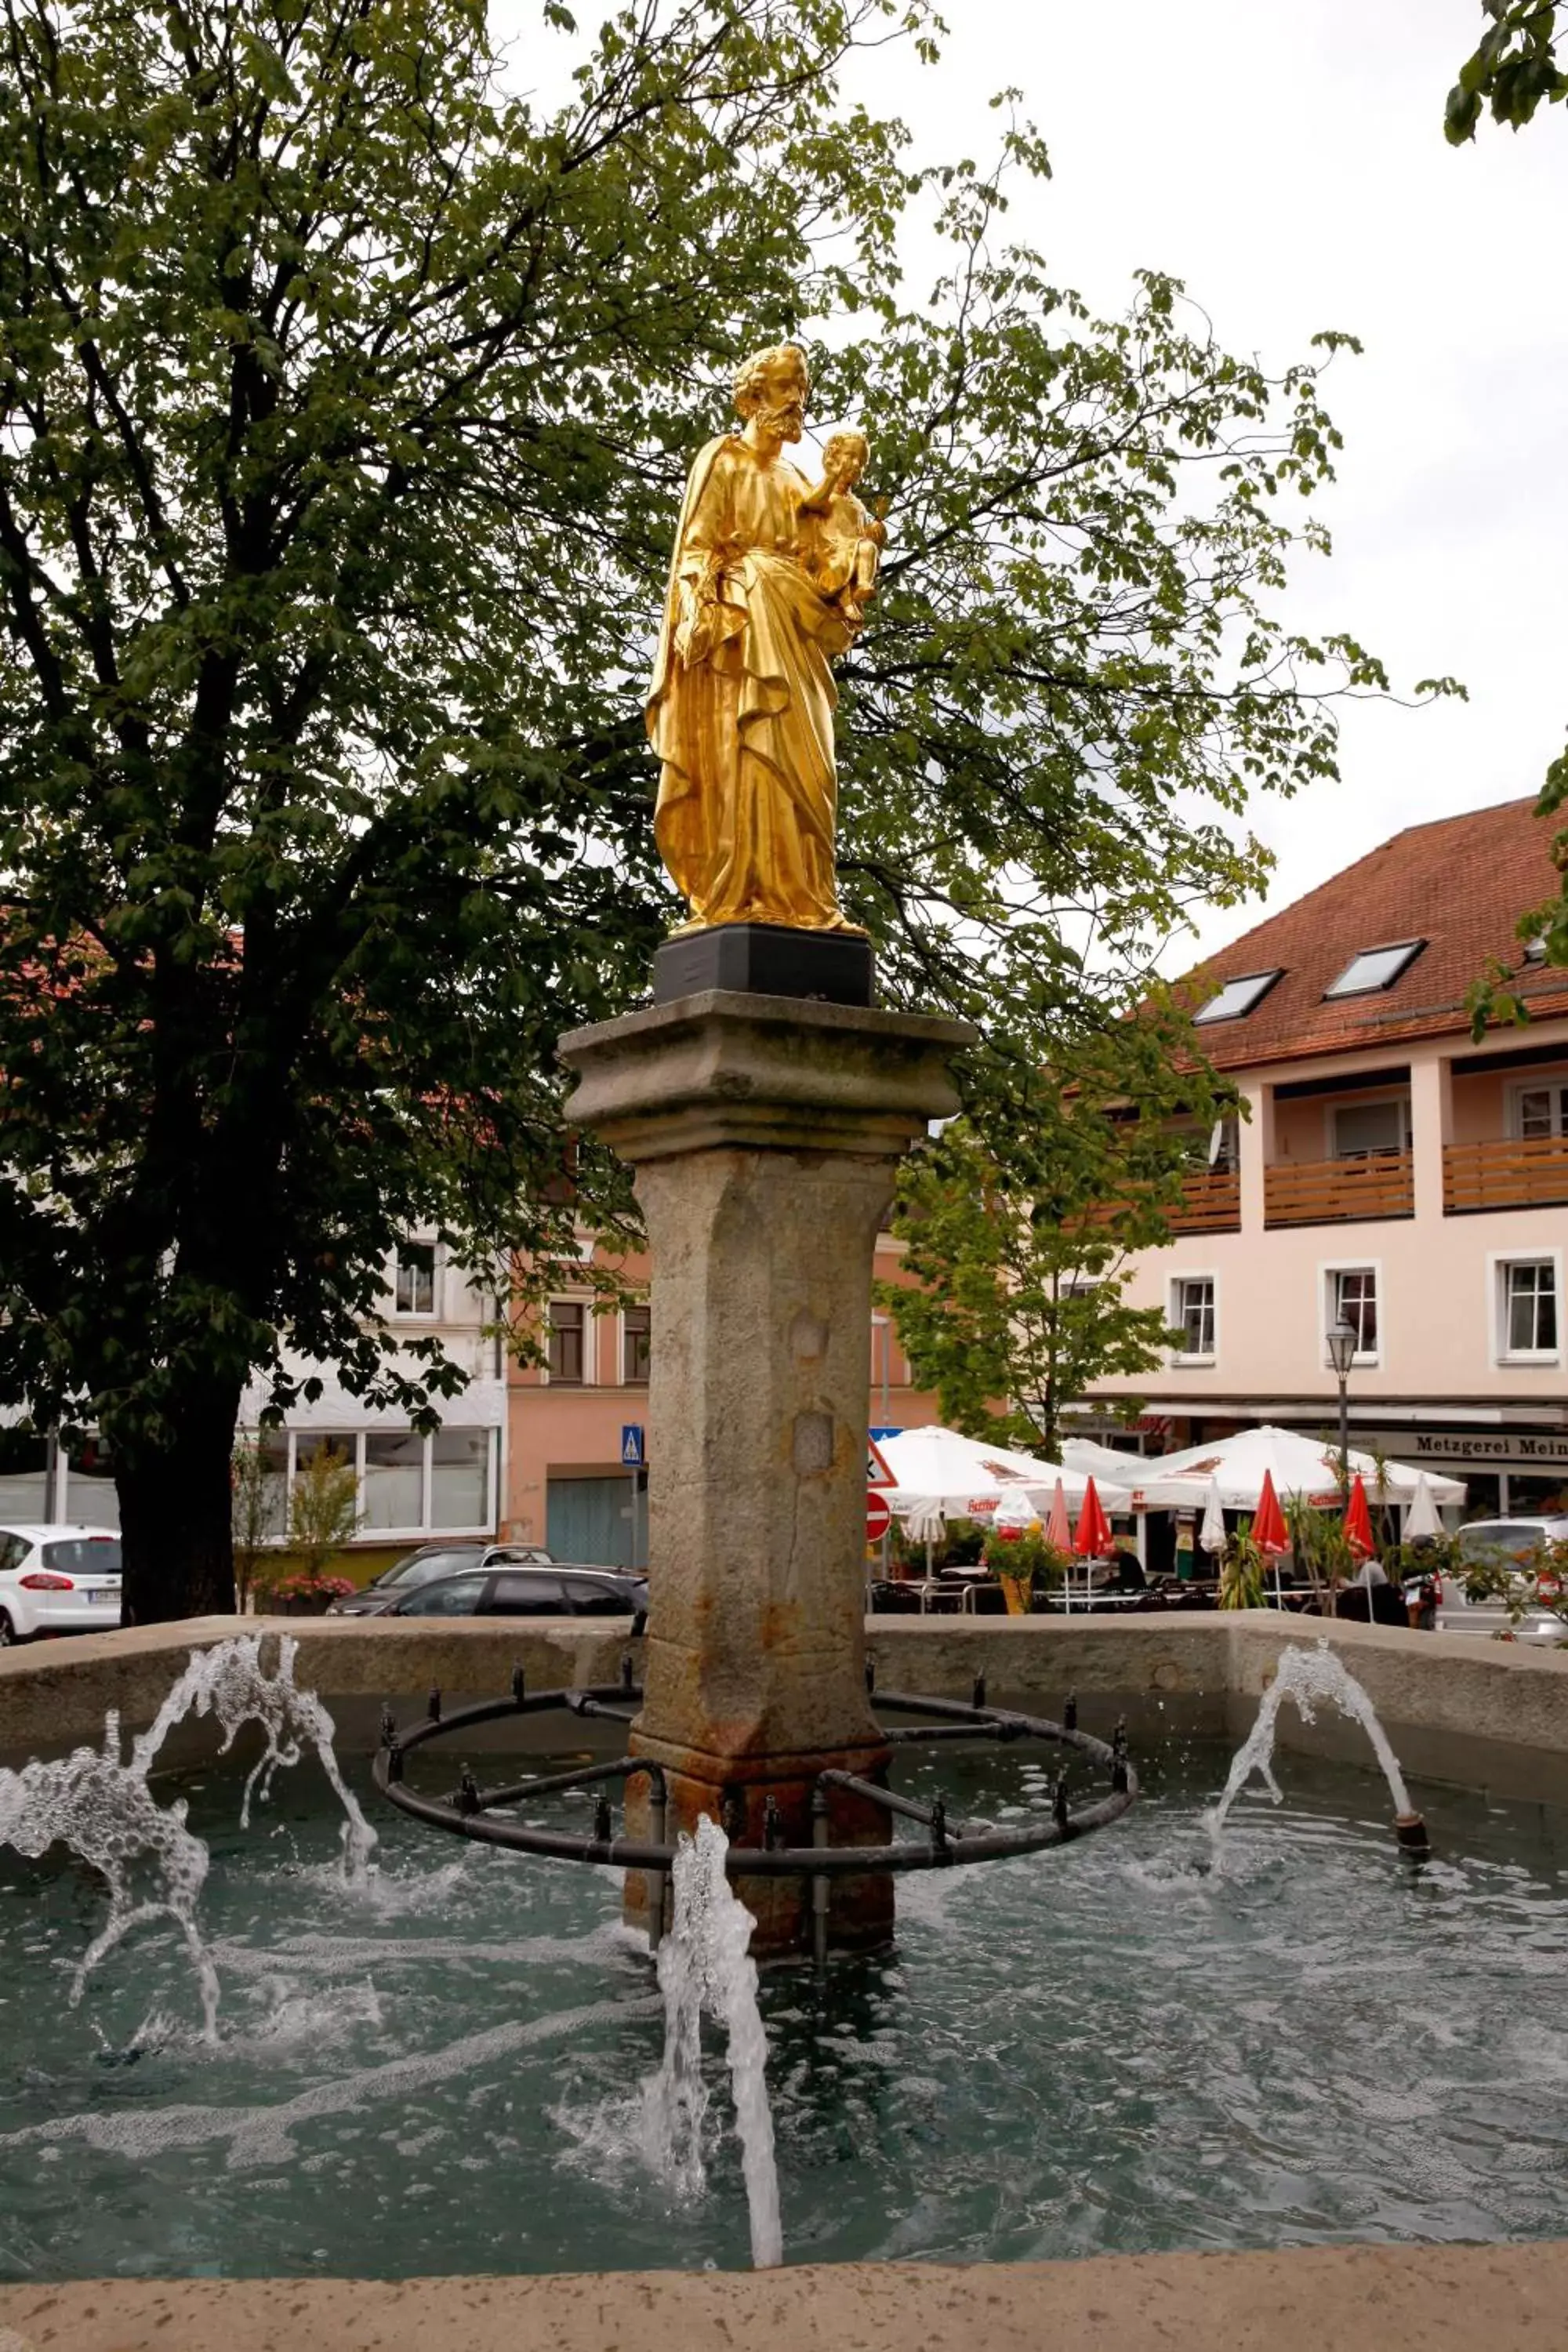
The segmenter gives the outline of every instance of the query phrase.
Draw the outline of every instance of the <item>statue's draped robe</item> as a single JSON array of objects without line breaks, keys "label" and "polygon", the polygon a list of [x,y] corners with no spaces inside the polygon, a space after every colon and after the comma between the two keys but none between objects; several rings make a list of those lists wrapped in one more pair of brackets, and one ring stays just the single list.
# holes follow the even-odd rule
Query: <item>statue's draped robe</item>
[{"label": "statue's draped robe", "polygon": [[[843,621],[809,580],[799,560],[798,505],[808,486],[787,461],[762,459],[738,436],[708,444],[693,466],[681,516],[647,719],[661,767],[655,834],[664,863],[689,904],[695,926],[756,920],[811,929],[844,927],[835,879],[836,781],[833,729],[837,695],[828,663],[848,642]],[[701,615],[711,634],[707,649],[689,664],[678,647],[684,582],[713,607]]]}]

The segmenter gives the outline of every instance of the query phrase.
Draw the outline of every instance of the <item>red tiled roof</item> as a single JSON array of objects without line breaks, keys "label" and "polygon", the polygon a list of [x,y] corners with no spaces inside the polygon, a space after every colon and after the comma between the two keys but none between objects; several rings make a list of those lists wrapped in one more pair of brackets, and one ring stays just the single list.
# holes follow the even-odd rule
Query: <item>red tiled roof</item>
[{"label": "red tiled roof", "polygon": [[[1408,828],[1294,904],[1251,930],[1187,977],[1205,985],[1281,968],[1282,976],[1250,1014],[1199,1027],[1204,1052],[1215,1067],[1232,1069],[1276,1060],[1384,1046],[1402,1039],[1468,1031],[1465,994],[1494,957],[1519,974],[1515,986],[1535,1017],[1568,1014],[1568,971],[1525,965],[1514,929],[1522,914],[1553,898],[1561,881],[1550,854],[1554,824],[1537,816],[1533,796]],[[1325,1003],[1324,992],[1358,951],[1417,938],[1427,944],[1390,988]]]}]

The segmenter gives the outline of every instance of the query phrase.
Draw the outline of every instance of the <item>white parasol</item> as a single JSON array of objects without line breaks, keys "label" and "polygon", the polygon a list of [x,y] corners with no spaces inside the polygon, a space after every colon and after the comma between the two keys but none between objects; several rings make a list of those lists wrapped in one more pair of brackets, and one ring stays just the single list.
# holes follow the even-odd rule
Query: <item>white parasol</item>
[{"label": "white parasol", "polygon": [[1429,1477],[1424,1469],[1419,1475],[1403,1529],[1404,1540],[1410,1541],[1439,1536],[1443,1530]]},{"label": "white parasol", "polygon": [[[1280,1500],[1297,1495],[1315,1507],[1338,1510],[1343,1507],[1338,1444],[1297,1431],[1265,1425],[1148,1464],[1133,1487],[1133,1510],[1199,1509],[1210,1484],[1217,1484],[1225,1509],[1255,1512],[1259,1507],[1266,1473]],[[1353,1447],[1349,1452],[1349,1475],[1362,1476],[1369,1500],[1377,1504],[1403,1504],[1413,1499],[1420,1478],[1428,1474],[1394,1461],[1379,1463]],[[1461,1502],[1466,1491],[1461,1482],[1437,1475],[1430,1478],[1431,1492],[1439,1503]]]},{"label": "white parasol", "polygon": [[[961,1517],[993,1524],[1005,1500],[1016,1499],[1031,1517],[1049,1509],[1055,1484],[1060,1479],[1070,1507],[1081,1506],[1088,1477],[1058,1465],[991,1445],[941,1427],[911,1427],[877,1442],[894,1483],[887,1499],[895,1514],[904,1522],[920,1500],[938,1502],[949,1520]],[[1102,1499],[1112,1511],[1126,1506],[1126,1487],[1101,1486]]]},{"label": "white parasol", "polygon": [[1227,1540],[1221,1496],[1217,1477],[1211,1475],[1198,1537],[1199,1545],[1206,1552],[1217,1555],[1224,1551]]},{"label": "white parasol", "polygon": [[929,1580],[932,1571],[931,1548],[944,1539],[946,1533],[946,1517],[941,1502],[933,1498],[916,1498],[903,1518],[904,1532],[910,1539],[924,1545],[926,1555],[926,1572]]}]

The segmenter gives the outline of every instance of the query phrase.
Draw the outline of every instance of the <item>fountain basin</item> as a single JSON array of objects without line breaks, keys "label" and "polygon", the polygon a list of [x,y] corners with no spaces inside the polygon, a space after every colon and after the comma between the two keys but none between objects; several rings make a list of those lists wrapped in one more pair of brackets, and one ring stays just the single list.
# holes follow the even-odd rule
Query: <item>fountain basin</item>
[{"label": "fountain basin", "polygon": [[[982,1673],[994,1699],[1048,1716],[1076,1689],[1104,1729],[1124,1710],[1135,1751],[1175,1731],[1237,1743],[1247,1733],[1282,1650],[1302,1640],[1302,1622],[1265,1611],[1193,1617],[868,1620],[867,1643],[879,1685],[964,1699]],[[1404,1764],[1417,1777],[1568,1804],[1568,1653],[1338,1622],[1323,1636],[1365,1687]],[[595,1633],[584,1620],[510,1627],[478,1621],[277,1620],[276,1628],[298,1640],[298,1681],[321,1695],[335,1717],[340,1752],[372,1753],[387,1696],[420,1703],[434,1684],[454,1706],[495,1696],[521,1659],[531,1691],[616,1682],[628,1644],[615,1628]],[[269,1624],[267,1619],[219,1617],[0,1651],[0,1755],[47,1755],[98,1738],[106,1710],[117,1707],[128,1731],[148,1726],[190,1652]],[[1358,1761],[1366,1754],[1362,1734],[1327,1713],[1310,1729],[1287,1709],[1279,1727],[1283,1748]],[[500,1725],[474,1738],[475,1752],[527,1752],[536,1736],[526,1723]],[[171,1761],[211,1752],[211,1729],[197,1722],[177,1729],[167,1749]],[[1454,1741],[1466,1742],[1463,1778],[1451,1763]]]},{"label": "fountain basin", "polygon": [[[789,2259],[1008,2262],[1116,2246],[1278,2244],[1350,2236],[1497,2239],[1568,2231],[1556,2047],[1545,1986],[1565,1937],[1568,1659],[1361,1627],[1336,1628],[1332,1645],[1374,1696],[1436,1836],[1437,1864],[1409,1873],[1387,1837],[1389,1803],[1352,1726],[1280,1715],[1284,1809],[1241,1800],[1239,1874],[1207,1885],[1198,1835],[1235,1744],[1299,1628],[1263,1616],[1204,1623],[875,1627],[881,1673],[963,1696],[977,1670],[1015,1704],[1055,1708],[1073,1687],[1090,1731],[1129,1710],[1151,1797],[1131,1822],[1031,1877],[1026,1863],[964,1876],[961,1931],[950,1934],[954,1876],[910,1906],[892,1960],[843,1962],[822,1990],[785,1969],[766,1987]],[[625,2161],[615,2104],[658,2055],[646,1961],[600,1895],[601,1918],[534,1865],[459,1885],[444,1850],[388,1844],[383,1914],[356,1918],[327,1882],[339,1820],[294,1776],[247,1845],[234,1828],[237,1783],[210,1767],[195,1735],[164,1788],[193,1784],[193,1824],[212,1836],[228,2046],[193,2058],[181,2027],[190,1991],[176,1953],[146,1945],[117,1980],[95,1979],[69,2042],[22,2057],[1,2126],[19,2243],[37,2279],[89,2270],[385,2271],[364,2198],[394,2173],[395,2267],[456,2272],[744,2260],[744,2220],[731,2168],[700,2213],[662,2206]],[[382,1692],[487,1694],[521,1650],[532,1685],[613,1675],[622,1644],[573,1629],[448,1629],[432,1644],[368,1622],[308,1630],[296,1674],[326,1696],[353,1750],[369,1748]],[[0,1661],[0,1722],[47,1718],[58,1747],[97,1732],[106,1697],[147,1721],[190,1650],[236,1630],[222,1621],[20,1653]],[[0,1977],[31,2024],[51,2011],[26,1982],[78,1943],[96,1890],[65,1869],[34,1864],[24,1904],[0,1897]],[[27,2219],[35,2179],[46,2215],[66,2189],[68,2255]],[[963,1807],[1004,1818],[1020,1790],[964,1788]],[[505,2210],[487,2224],[477,2182],[500,2169]],[[304,2245],[284,2205],[289,2186],[309,2189]],[[528,2125],[496,2128],[490,2103],[508,2094]],[[292,2091],[290,2041],[319,2071]]]}]

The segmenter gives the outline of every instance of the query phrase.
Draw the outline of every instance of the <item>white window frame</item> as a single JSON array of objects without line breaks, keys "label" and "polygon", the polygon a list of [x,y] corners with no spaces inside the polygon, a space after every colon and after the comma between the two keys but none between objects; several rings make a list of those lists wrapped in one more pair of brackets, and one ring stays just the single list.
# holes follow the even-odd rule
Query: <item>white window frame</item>
[{"label": "white window frame", "polygon": [[[480,1522],[452,1528],[431,1525],[433,1483],[432,1438],[426,1434],[422,1441],[421,1473],[421,1513],[419,1520],[404,1526],[368,1529],[362,1526],[353,1541],[378,1544],[424,1538],[433,1540],[449,1537],[454,1540],[491,1534],[497,1523],[500,1431],[494,1423],[456,1421],[453,1427],[482,1429],[487,1436],[484,1502],[487,1515]],[[358,1500],[363,1510],[366,1438],[381,1434],[403,1436],[408,1433],[405,1424],[381,1423],[370,1428],[295,1427],[276,1433],[287,1440],[285,1512],[299,1472],[299,1442],[331,1436],[352,1444]],[[287,1528],[279,1542],[287,1542]]]},{"label": "white window frame", "polygon": [[401,1253],[395,1248],[389,1254],[386,1270],[387,1286],[391,1301],[389,1319],[400,1323],[432,1323],[441,1319],[443,1264],[440,1245],[432,1240],[426,1240],[417,1235],[409,1235],[405,1245],[410,1249],[428,1250],[430,1254],[431,1304],[428,1309],[401,1307],[397,1302],[397,1283]]},{"label": "white window frame", "polygon": [[1177,1348],[1172,1351],[1170,1360],[1173,1366],[1197,1367],[1215,1365],[1218,1361],[1220,1335],[1219,1276],[1214,1269],[1183,1269],[1170,1276],[1167,1299],[1168,1323],[1173,1329],[1182,1329],[1184,1318],[1179,1297],[1184,1285],[1205,1281],[1211,1285],[1214,1344],[1212,1352],[1193,1354]]},{"label": "white window frame", "polygon": [[1323,1367],[1331,1370],[1333,1367],[1327,1342],[1329,1331],[1338,1318],[1335,1300],[1336,1276],[1351,1273],[1371,1273],[1374,1279],[1378,1344],[1372,1351],[1357,1349],[1352,1359],[1352,1369],[1381,1368],[1385,1333],[1386,1299],[1383,1261],[1359,1255],[1350,1260],[1321,1262],[1319,1268],[1320,1331]]},{"label": "white window frame", "polygon": [[[1516,1248],[1488,1253],[1486,1279],[1488,1286],[1487,1307],[1492,1361],[1499,1366],[1553,1367],[1563,1363],[1564,1313],[1563,1252],[1557,1248]],[[1518,1350],[1509,1347],[1507,1269],[1515,1265],[1549,1263],[1553,1266],[1557,1317],[1557,1343],[1552,1349]]]},{"label": "white window frame", "polygon": [[1405,1151],[1412,1149],[1414,1125],[1412,1094],[1410,1088],[1396,1088],[1388,1091],[1357,1097],[1352,1100],[1336,1097],[1330,1099],[1324,1106],[1323,1156],[1326,1160],[1363,1156],[1359,1153],[1342,1154],[1338,1148],[1335,1128],[1337,1114],[1342,1110],[1370,1110],[1390,1104],[1403,1107],[1404,1118],[1401,1125],[1402,1141],[1395,1149]]},{"label": "white window frame", "polygon": [[[1511,1139],[1522,1139],[1522,1098],[1528,1093],[1552,1087],[1568,1094],[1568,1066],[1545,1070],[1528,1079],[1509,1085],[1506,1106],[1507,1136]],[[1553,1139],[1568,1139],[1568,1120],[1565,1120],[1563,1137]]]}]

